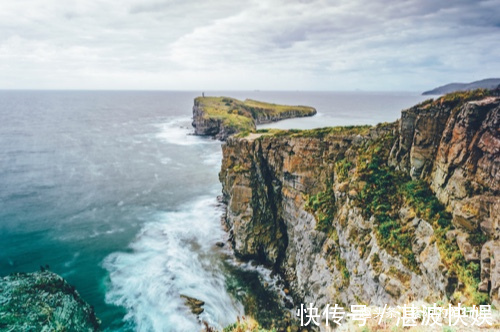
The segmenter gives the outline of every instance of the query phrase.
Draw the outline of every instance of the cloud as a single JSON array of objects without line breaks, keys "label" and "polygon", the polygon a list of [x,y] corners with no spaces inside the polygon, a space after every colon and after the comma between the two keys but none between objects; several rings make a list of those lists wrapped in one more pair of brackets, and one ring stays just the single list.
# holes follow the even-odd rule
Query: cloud
[{"label": "cloud", "polygon": [[423,0],[390,1],[386,0],[361,1],[297,0],[252,0],[242,3],[224,0],[199,1],[159,0],[148,1],[126,0],[119,2],[103,0],[69,2],[52,0],[42,2],[30,0],[0,3],[0,88],[56,88],[68,86],[77,88],[200,89],[208,84],[215,89],[378,89],[423,89],[450,81],[466,81],[491,76],[500,76],[500,44],[500,0],[447,2]]}]

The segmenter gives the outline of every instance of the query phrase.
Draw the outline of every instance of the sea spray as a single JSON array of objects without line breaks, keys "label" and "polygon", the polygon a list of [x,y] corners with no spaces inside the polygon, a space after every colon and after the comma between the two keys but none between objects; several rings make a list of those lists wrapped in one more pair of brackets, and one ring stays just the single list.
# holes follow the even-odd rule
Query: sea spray
[{"label": "sea spray", "polygon": [[159,214],[154,221],[146,223],[130,247],[130,251],[113,253],[104,260],[103,267],[109,271],[109,287],[106,297],[106,302],[125,307],[128,312],[125,318],[138,331],[197,331],[201,326],[195,315],[190,312],[180,295],[186,295],[204,301],[204,312],[199,315],[199,319],[219,328],[236,321],[237,317],[243,315],[243,307],[231,298],[226,290],[226,281],[223,271],[221,254],[215,243],[222,240],[224,236],[220,223],[221,209],[216,206],[215,197],[201,197],[176,211]]}]

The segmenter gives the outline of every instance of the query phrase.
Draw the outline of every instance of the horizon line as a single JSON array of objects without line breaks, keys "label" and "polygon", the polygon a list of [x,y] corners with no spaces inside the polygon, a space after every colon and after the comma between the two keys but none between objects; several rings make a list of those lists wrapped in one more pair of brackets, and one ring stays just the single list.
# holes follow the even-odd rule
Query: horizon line
[{"label": "horizon line", "polygon": [[201,92],[209,93],[212,92],[342,92],[355,93],[359,92],[378,93],[423,93],[419,90],[370,90],[364,89],[342,90],[332,90],[286,89],[278,89],[274,90],[268,89],[213,89],[209,90],[197,89],[87,89],[49,88],[45,89],[31,88],[0,88],[0,91],[22,91],[57,92],[55,91],[64,92]]}]

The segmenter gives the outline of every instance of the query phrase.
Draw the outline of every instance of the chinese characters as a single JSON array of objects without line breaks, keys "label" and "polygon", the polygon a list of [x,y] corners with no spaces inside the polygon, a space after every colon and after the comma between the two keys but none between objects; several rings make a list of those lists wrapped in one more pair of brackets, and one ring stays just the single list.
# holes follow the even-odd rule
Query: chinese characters
[{"label": "chinese characters", "polygon": [[456,307],[450,304],[446,307],[439,306],[435,303],[431,306],[424,306],[406,305],[394,307],[389,307],[386,305],[382,308],[371,308],[364,305],[350,305],[350,311],[346,312],[342,306],[327,304],[321,312],[312,302],[307,305],[302,304],[297,311],[297,315],[300,319],[301,326],[319,326],[321,321],[324,321],[326,326],[340,326],[343,320],[350,320],[357,323],[360,326],[365,326],[368,320],[372,319],[377,320],[377,325],[381,325],[384,319],[395,319],[397,327],[428,326],[491,326],[494,322],[491,305],[483,305],[468,307],[463,306],[459,303]]}]

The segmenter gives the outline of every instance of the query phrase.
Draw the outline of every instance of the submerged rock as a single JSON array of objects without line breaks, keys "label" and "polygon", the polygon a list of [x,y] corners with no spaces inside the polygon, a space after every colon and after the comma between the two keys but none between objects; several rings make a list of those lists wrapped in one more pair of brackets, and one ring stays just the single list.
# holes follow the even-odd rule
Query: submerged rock
[{"label": "submerged rock", "polygon": [[185,300],[185,304],[189,307],[192,313],[197,316],[204,312],[204,308],[201,307],[206,303],[203,301],[199,300],[195,298],[184,295],[179,296]]},{"label": "submerged rock", "polygon": [[70,285],[61,277],[54,273],[47,271],[31,273],[19,273],[0,278],[0,330],[5,331],[99,331],[100,320],[95,316],[94,309],[82,299],[74,287]]}]

